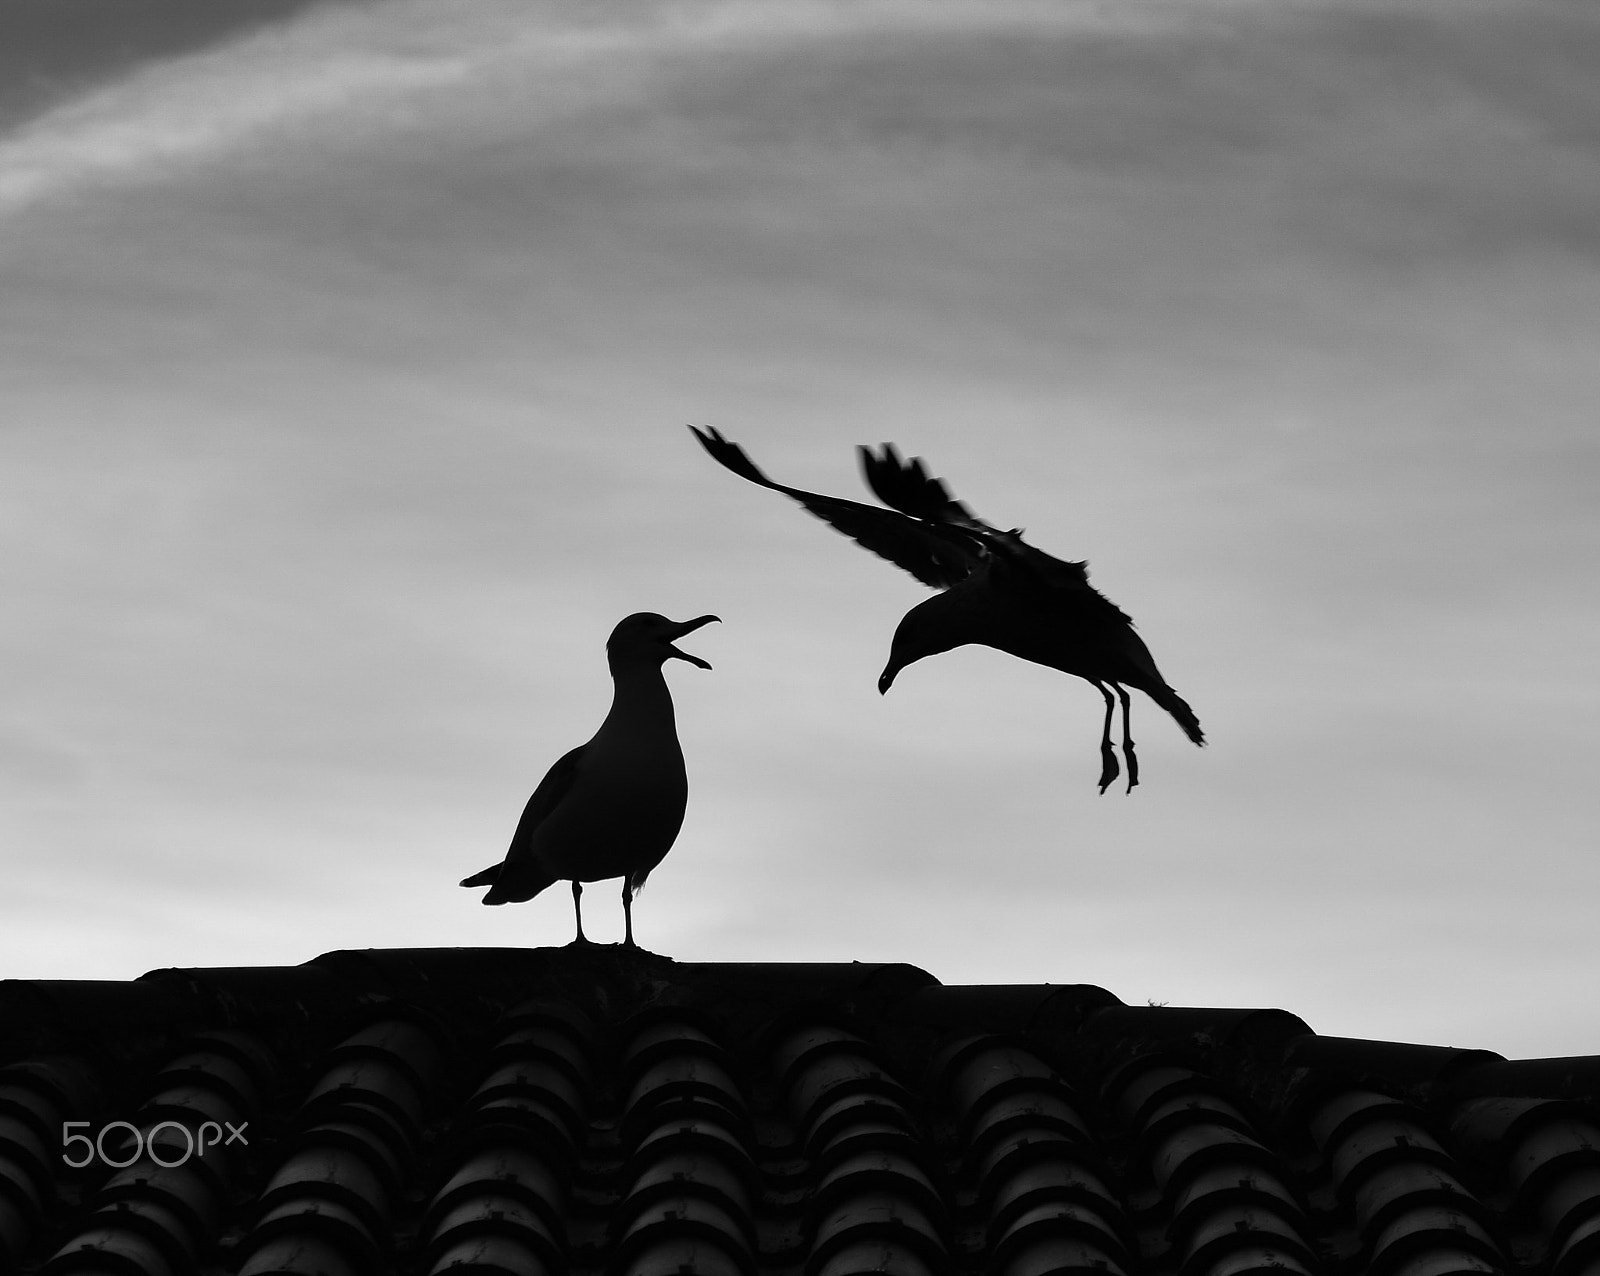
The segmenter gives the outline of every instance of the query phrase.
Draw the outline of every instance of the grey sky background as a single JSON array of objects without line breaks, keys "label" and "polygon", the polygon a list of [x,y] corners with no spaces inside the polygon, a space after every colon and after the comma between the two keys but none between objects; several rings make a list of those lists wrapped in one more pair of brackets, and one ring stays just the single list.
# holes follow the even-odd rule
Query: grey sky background
[{"label": "grey sky background", "polygon": [[[566,943],[570,895],[492,911],[453,883],[501,853],[531,787],[606,711],[605,634],[632,610],[725,618],[684,643],[716,669],[669,668],[692,780],[686,831],[635,910],[640,943],[683,960],[913,961],[947,982],[1097,982],[1130,1002],[1284,1006],[1324,1033],[1463,1044],[1523,1055],[1600,1052],[1597,827],[1600,478],[1600,13],[1576,2],[1324,3],[542,4],[495,0],[251,4],[124,7],[9,7],[0,111],[0,589],[6,712],[0,718],[0,974],[124,979],[156,966],[293,963],[337,947]],[[976,648],[915,665],[882,700],[873,686],[897,618],[926,591],[783,500],[719,471],[683,427],[718,425],[781,482],[860,498],[853,446],[887,440],[925,458],[979,514],[1069,558],[1130,614],[1213,741],[1197,751],[1149,701],[1135,699],[1144,786],[1097,797],[1099,695],[1086,684]],[[587,892],[590,935],[621,938],[613,889]]]}]

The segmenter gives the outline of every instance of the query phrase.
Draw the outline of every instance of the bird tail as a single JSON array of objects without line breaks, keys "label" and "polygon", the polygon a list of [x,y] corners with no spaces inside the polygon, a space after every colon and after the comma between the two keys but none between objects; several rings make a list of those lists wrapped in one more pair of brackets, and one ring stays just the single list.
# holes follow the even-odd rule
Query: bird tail
[{"label": "bird tail", "polygon": [[1205,737],[1197,716],[1187,702],[1170,687],[1162,683],[1156,686],[1141,688],[1161,707],[1175,719],[1191,741],[1197,745],[1204,745]]},{"label": "bird tail", "polygon": [[487,886],[491,888],[481,901],[487,905],[496,905],[512,902],[522,902],[532,899],[558,879],[532,861],[520,861],[509,872],[507,862],[493,865],[461,881],[459,885],[469,888]]}]

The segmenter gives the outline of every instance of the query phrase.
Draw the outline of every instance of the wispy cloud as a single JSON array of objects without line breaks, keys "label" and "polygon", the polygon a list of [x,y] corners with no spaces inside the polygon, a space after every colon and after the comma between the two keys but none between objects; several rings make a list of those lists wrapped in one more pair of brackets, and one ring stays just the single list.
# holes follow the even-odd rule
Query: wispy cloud
[{"label": "wispy cloud", "polygon": [[126,180],[153,181],[277,130],[308,122],[380,112],[408,91],[459,81],[467,69],[461,62],[445,57],[397,54],[377,48],[341,47],[338,29],[356,20],[346,13],[323,13],[306,17],[288,28],[260,32],[214,50],[157,62],[57,107],[0,141],[0,209],[11,210],[95,184]]},{"label": "wispy cloud", "polygon": [[[616,90],[629,57],[656,57],[680,48],[837,25],[840,12],[825,6],[657,5],[630,12],[620,7],[516,4],[503,0],[469,0],[446,11],[416,0],[377,5],[320,7],[201,49],[172,53],[155,44],[142,62],[127,63],[110,81],[60,99],[54,107],[0,141],[0,209],[15,208],[98,181],[154,180],[285,131],[326,127],[347,139],[384,126],[404,125],[419,93],[495,77],[497,68],[525,78],[514,90],[517,106],[554,109]],[[893,15],[899,6],[867,6],[863,14]],[[599,77],[584,73],[600,59],[607,64]],[[92,23],[82,37],[94,41]]]}]

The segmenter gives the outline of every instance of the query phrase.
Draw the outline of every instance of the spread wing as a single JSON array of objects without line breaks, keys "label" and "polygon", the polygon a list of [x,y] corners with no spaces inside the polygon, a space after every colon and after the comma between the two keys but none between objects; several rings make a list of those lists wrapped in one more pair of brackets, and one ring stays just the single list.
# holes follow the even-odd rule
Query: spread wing
[{"label": "spread wing", "polygon": [[944,523],[953,523],[970,527],[981,532],[992,532],[992,528],[976,518],[964,504],[954,499],[942,481],[929,475],[921,458],[903,459],[892,443],[883,443],[880,455],[864,445],[858,449],[865,479],[874,494],[889,507],[916,518]]},{"label": "spread wing", "polygon": [[[755,466],[742,448],[723,437],[718,430],[689,427],[712,458],[745,480],[786,494],[812,513],[872,552],[889,560],[932,588],[947,588],[964,580],[984,563],[987,553],[983,525],[949,497],[941,484],[918,469],[920,483],[914,478],[897,488],[889,478],[884,478],[906,509],[906,513],[804,491],[774,482]],[[963,520],[932,518],[922,511],[933,509],[936,503],[932,488],[943,494],[944,503],[962,514]],[[899,457],[886,447],[886,455],[893,455],[896,469],[900,468]]]},{"label": "spread wing", "polygon": [[994,531],[989,540],[990,551],[995,564],[994,573],[997,582],[1026,589],[1098,594],[1088,582],[1087,562],[1083,560],[1061,560],[1024,542],[1019,531]]},{"label": "spread wing", "polygon": [[865,478],[872,490],[885,504],[912,517],[966,530],[979,542],[998,582],[1003,586],[1023,589],[1088,590],[1086,562],[1058,559],[1024,542],[1020,530],[1001,531],[973,515],[963,503],[954,499],[943,482],[929,474],[921,458],[903,459],[893,445],[885,442],[878,453],[864,446],[859,449]]}]

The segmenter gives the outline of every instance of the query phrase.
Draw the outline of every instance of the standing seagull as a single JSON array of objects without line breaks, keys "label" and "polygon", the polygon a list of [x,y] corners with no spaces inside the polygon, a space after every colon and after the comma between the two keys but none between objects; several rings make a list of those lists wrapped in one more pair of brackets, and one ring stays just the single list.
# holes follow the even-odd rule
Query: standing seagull
[{"label": "standing seagull", "polygon": [[1122,706],[1122,751],[1127,764],[1128,792],[1138,783],[1138,763],[1129,726],[1129,687],[1140,689],[1172,716],[1196,745],[1204,744],[1204,735],[1192,708],[1165,682],[1129,617],[1089,584],[1085,561],[1061,561],[1026,544],[1019,529],[1000,531],[977,518],[925,469],[920,457],[905,462],[890,443],[878,455],[865,446],[859,449],[867,484],[888,509],[803,491],[771,481],[739,447],[714,430],[690,429],[713,458],[741,478],[787,495],[844,534],[942,592],[912,608],[898,624],[878,687],[885,693],[903,668],[916,661],[966,644],[983,644],[1089,681],[1103,694],[1106,708],[1101,744],[1101,794],[1121,773],[1110,738],[1117,694]]},{"label": "standing seagull", "polygon": [[588,943],[581,924],[581,883],[621,877],[626,945],[632,947],[631,898],[673,846],[686,811],[687,779],[670,694],[661,669],[666,659],[677,658],[709,670],[711,664],[674,646],[674,641],[719,617],[708,615],[677,623],[655,613],[636,613],[620,621],[607,640],[607,657],[615,688],[611,709],[593,739],[562,756],[549,770],[528,801],[503,861],[461,881],[463,887],[491,886],[482,903],[492,905],[529,900],[558,880],[571,880],[577,924],[576,942]]}]

